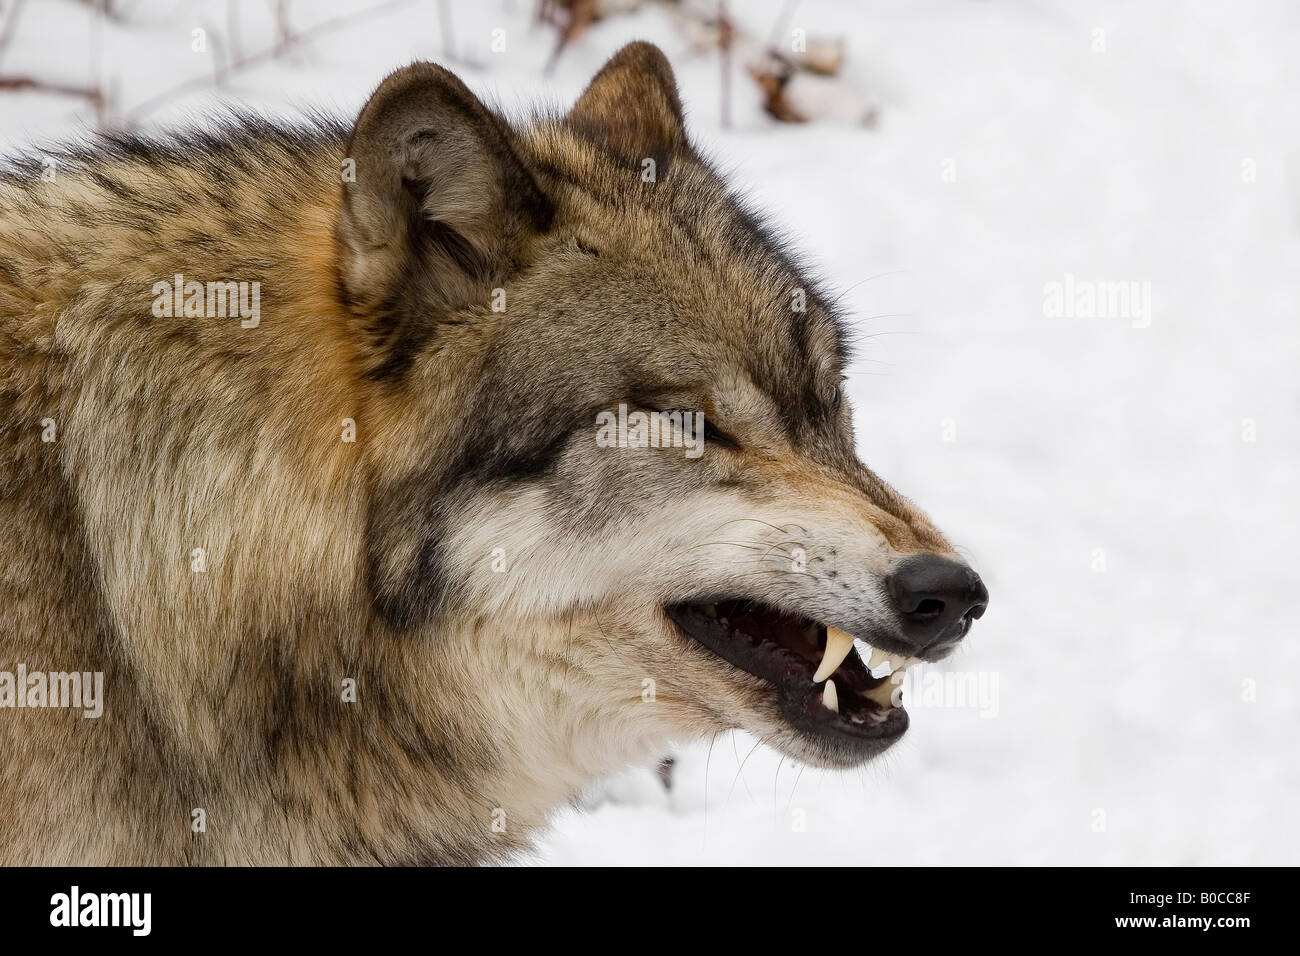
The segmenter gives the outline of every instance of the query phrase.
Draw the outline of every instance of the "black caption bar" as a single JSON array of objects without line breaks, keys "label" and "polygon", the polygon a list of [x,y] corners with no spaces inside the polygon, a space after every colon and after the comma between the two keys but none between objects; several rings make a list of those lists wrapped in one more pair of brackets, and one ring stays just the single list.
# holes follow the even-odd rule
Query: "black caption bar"
[{"label": "black caption bar", "polygon": [[[1294,928],[1293,912],[1283,914],[1295,877],[1287,869],[915,869],[909,868],[722,870],[557,870],[523,868],[366,870],[318,869],[0,869],[0,932],[7,943],[30,940],[94,943],[96,938],[122,945],[240,942],[346,943],[417,937],[436,947],[478,932],[494,942],[513,931],[540,944],[596,943],[593,932],[615,934],[614,939],[667,941],[680,930],[697,944],[702,933],[735,943],[738,937],[766,938],[778,920],[811,940],[855,926],[849,937],[876,945],[889,941],[957,945],[1101,938],[1185,943],[1195,937],[1233,946],[1257,931],[1274,934]],[[821,926],[829,900],[839,905],[833,928]]]}]

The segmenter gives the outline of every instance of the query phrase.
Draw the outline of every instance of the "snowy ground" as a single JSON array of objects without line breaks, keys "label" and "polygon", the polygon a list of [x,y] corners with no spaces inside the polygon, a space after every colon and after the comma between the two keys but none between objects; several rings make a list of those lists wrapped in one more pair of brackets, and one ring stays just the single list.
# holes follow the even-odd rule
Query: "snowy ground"
[{"label": "snowy ground", "polygon": [[[564,813],[537,858],[544,863],[1300,863],[1299,640],[1288,610],[1300,583],[1289,551],[1300,530],[1295,494],[1300,473],[1300,137],[1300,6],[1278,2],[1032,2],[1028,0],[808,0],[795,4],[786,26],[849,37],[848,76],[881,104],[879,127],[789,126],[767,120],[747,79],[737,76],[733,129],[720,130],[715,58],[692,51],[662,9],[602,22],[541,76],[554,37],[531,26],[530,1],[452,3],[456,68],[475,89],[515,111],[542,98],[568,102],[608,54],[632,37],[654,39],[674,58],[694,133],[820,265],[862,324],[861,359],[850,382],[863,458],[933,514],[983,573],[994,598],[964,651],[941,670],[985,684],[985,706],[912,706],[913,730],[882,764],[849,776],[799,769],[741,736],[681,752],[671,796],[645,770],[617,780],[594,811]],[[208,89],[151,103],[151,97],[212,71],[228,34],[226,4],[123,0],[126,22],[103,27],[97,45],[82,3],[29,0],[0,70],[76,85],[110,78],[117,111],[148,127],[202,114],[218,96]],[[287,114],[308,105],[351,112],[394,65],[443,55],[436,4],[415,0],[231,78],[220,97]],[[70,97],[26,92],[0,94],[0,147],[65,136],[93,113]],[[1149,283],[1150,307],[1111,317],[1054,317],[1044,287],[1072,281]],[[240,51],[254,53],[271,39],[266,2],[239,0]],[[779,22],[783,2],[731,2],[738,21],[764,36]],[[333,1],[290,5],[298,28],[368,5]],[[194,27],[210,30],[208,53],[191,52]],[[493,52],[493,29],[504,30],[506,52]]]}]

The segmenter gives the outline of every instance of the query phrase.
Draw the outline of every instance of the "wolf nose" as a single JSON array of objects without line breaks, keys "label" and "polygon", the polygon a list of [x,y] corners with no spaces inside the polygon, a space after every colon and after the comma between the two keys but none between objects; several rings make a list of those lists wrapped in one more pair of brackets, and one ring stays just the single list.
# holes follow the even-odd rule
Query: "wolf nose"
[{"label": "wolf nose", "polygon": [[935,657],[945,656],[968,632],[973,621],[983,615],[987,607],[988,592],[978,574],[966,564],[933,554],[924,554],[907,558],[899,564],[886,580],[887,588],[902,621],[904,638],[915,645],[918,656]]}]

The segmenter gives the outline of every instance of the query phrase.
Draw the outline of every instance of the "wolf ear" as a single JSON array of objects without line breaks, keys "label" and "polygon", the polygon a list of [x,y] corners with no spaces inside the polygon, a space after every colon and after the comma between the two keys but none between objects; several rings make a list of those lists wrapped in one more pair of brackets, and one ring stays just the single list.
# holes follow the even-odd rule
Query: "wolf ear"
[{"label": "wolf ear", "polygon": [[[340,279],[349,305],[358,313],[389,317],[407,307],[427,312],[460,308],[474,301],[487,301],[492,287],[518,268],[518,252],[525,236],[549,229],[554,208],[517,155],[509,127],[478,100],[454,74],[432,63],[417,63],[396,71],[381,84],[359,115],[346,151],[355,175],[349,178],[344,162],[344,193],[337,230]],[[393,330],[374,330],[388,337]]]},{"label": "wolf ear", "polygon": [[577,131],[608,146],[624,158],[638,165],[646,158],[654,158],[658,167],[687,146],[684,119],[673,71],[665,55],[654,44],[639,41],[623,46],[598,72],[569,114],[568,122]]}]

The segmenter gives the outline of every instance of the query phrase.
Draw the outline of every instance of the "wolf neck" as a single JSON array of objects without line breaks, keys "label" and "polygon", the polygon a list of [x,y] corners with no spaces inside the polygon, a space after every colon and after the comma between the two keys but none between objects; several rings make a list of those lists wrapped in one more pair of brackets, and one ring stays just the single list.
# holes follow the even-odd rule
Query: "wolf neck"
[{"label": "wolf neck", "polygon": [[[450,742],[460,760],[479,760],[477,767],[453,767],[447,777],[469,784],[470,819],[479,825],[466,835],[482,859],[514,854],[525,848],[554,811],[570,803],[599,780],[634,763],[645,763],[661,755],[666,744],[633,715],[640,704],[592,696],[589,668],[602,666],[588,644],[609,639],[595,636],[581,620],[538,621],[534,626],[455,619],[441,623],[429,639],[441,645],[434,653],[416,651],[426,673],[437,674],[443,690],[432,692],[443,710],[436,725],[453,729]],[[411,686],[407,699],[428,699]],[[447,670],[473,677],[446,678]],[[437,799],[441,812],[446,813],[446,800]]]},{"label": "wolf neck", "polygon": [[[641,740],[637,728],[624,725],[616,702],[606,712],[587,698],[580,709],[572,703],[583,696],[585,676],[579,661],[545,653],[540,633],[511,633],[480,621],[446,621],[423,634],[370,633],[369,661],[358,668],[355,701],[338,705],[332,688],[320,695],[304,684],[275,761],[276,777],[264,791],[282,794],[280,805],[250,807],[251,817],[286,819],[304,843],[291,854],[294,862],[414,864],[436,863],[469,864],[512,858],[526,852],[548,817],[596,780],[632,762],[651,759],[661,741]],[[328,819],[347,840],[318,843],[307,835]],[[230,846],[226,860],[268,861]],[[265,849],[272,861],[285,852],[278,846]],[[295,740],[315,743],[300,749]]]}]

